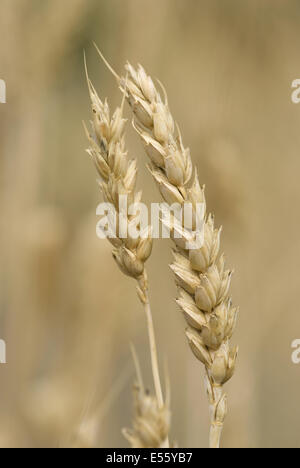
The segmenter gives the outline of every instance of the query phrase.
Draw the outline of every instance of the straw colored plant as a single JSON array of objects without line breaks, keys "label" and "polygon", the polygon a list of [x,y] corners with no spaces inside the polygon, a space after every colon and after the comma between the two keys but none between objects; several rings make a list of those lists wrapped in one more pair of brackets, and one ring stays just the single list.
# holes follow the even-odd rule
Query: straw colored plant
[{"label": "straw colored plant", "polygon": [[127,196],[128,206],[141,201],[141,192],[136,190],[137,171],[136,160],[127,160],[127,153],[125,147],[124,130],[126,121],[123,117],[124,99],[121,107],[117,109],[111,117],[108,101],[101,101],[87,74],[87,78],[93,113],[92,134],[85,127],[90,146],[87,152],[91,157],[101,178],[100,187],[105,201],[113,205],[118,215],[117,237],[108,237],[113,246],[113,257],[123,273],[137,280],[137,293],[144,307],[147,320],[153,375],[158,408],[163,411],[164,403],[160,379],[154,328],[149,299],[148,282],[145,263],[151,254],[152,249],[151,226],[146,231],[136,238],[130,235],[129,228],[124,236],[119,235],[125,225],[129,226],[136,223],[135,216],[128,215],[127,210],[122,209],[120,201],[122,196]]},{"label": "straw colored plant", "polygon": [[137,378],[134,388],[134,408],[133,429],[124,429],[123,433],[125,437],[129,442],[132,448],[164,448],[168,447],[168,437],[170,422],[170,396],[169,385],[167,385],[167,392],[166,401],[163,407],[159,407],[157,399],[150,394],[145,388],[139,363],[134,348],[132,348],[133,359],[135,363]]},{"label": "straw colored plant", "polygon": [[183,207],[185,203],[191,204],[193,209],[190,221],[192,229],[188,229],[174,217],[169,224],[176,247],[174,251],[174,262],[171,267],[174,272],[179,294],[177,302],[182,310],[188,325],[186,335],[191,348],[196,358],[204,364],[206,373],[205,377],[211,417],[210,448],[219,448],[222,429],[227,410],[227,397],[223,390],[223,385],[233,376],[237,355],[237,347],[231,348],[229,342],[235,327],[237,315],[237,308],[233,307],[229,294],[232,272],[225,268],[224,255],[219,255],[221,229],[215,229],[213,216],[204,211],[203,219],[204,225],[204,239],[202,245],[196,248],[186,247],[196,241],[197,211],[197,204],[205,205],[204,188],[200,186],[197,171],[193,169],[189,149],[184,147],[181,135],[170,112],[166,93],[161,85],[165,97],[163,100],[151,77],[147,75],[142,65],[135,69],[128,63],[126,64],[127,79],[121,78],[110,68],[114,74],[132,109],[134,116],[133,126],[140,136],[150,161],[149,169],[157,184],[164,200],[169,204],[177,203]]}]

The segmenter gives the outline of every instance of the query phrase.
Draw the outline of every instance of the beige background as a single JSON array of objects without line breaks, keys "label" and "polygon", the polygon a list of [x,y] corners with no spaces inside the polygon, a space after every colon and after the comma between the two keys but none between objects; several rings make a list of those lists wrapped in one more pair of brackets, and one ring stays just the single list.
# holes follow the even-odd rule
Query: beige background
[{"label": "beige background", "polygon": [[[201,182],[206,184],[209,209],[215,213],[217,223],[224,225],[223,246],[229,265],[234,268],[233,297],[241,310],[234,342],[240,345],[238,369],[228,388],[230,407],[223,438],[224,447],[300,447],[300,367],[291,363],[291,341],[300,337],[299,286],[299,194],[300,105],[291,104],[291,82],[300,76],[300,6],[297,0],[68,0],[0,0],[0,77],[7,83],[7,105],[0,104],[0,276],[0,338],[6,339],[8,364],[0,367],[0,446],[58,446],[68,439],[87,407],[93,416],[99,408],[97,445],[101,447],[127,446],[120,433],[122,427],[130,425],[133,370],[129,349],[129,341],[136,343],[147,382],[152,386],[144,316],[135,295],[134,283],[121,275],[111,258],[109,245],[95,236],[95,210],[100,198],[93,166],[84,151],[87,145],[80,121],[89,119],[90,111],[83,66],[83,49],[87,54],[90,75],[100,95],[109,96],[112,106],[119,104],[121,97],[114,80],[99,59],[91,42],[96,42],[119,72],[127,59],[134,63],[141,62],[152,75],[159,78],[168,90],[170,105],[199,171]],[[174,302],[175,286],[168,264],[171,260],[170,243],[162,240],[157,242],[148,266],[161,363],[167,358],[172,384],[172,437],[183,447],[207,447],[208,414],[202,379],[204,371],[189,351],[184,335],[184,321]],[[145,159],[141,146],[128,124],[128,145],[131,154],[139,159],[140,179],[146,201],[159,201],[159,196],[144,166]]]}]

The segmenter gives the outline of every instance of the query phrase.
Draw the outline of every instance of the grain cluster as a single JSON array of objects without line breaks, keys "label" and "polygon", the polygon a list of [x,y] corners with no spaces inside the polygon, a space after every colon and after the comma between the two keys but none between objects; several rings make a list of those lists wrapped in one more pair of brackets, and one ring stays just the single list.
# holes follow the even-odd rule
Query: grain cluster
[{"label": "grain cluster", "polygon": [[[237,347],[231,347],[229,342],[235,327],[238,310],[232,303],[230,296],[230,287],[232,272],[226,268],[224,255],[220,253],[220,242],[221,230],[214,227],[214,217],[206,211],[204,187],[200,185],[197,172],[193,167],[189,149],[184,146],[180,131],[174,120],[169,108],[166,92],[162,86],[163,98],[152,80],[140,64],[136,70],[127,62],[126,69],[126,78],[119,78],[119,84],[130,105],[134,115],[133,125],[140,137],[150,161],[149,168],[164,200],[169,204],[177,203],[181,205],[183,210],[187,202],[193,206],[191,219],[186,222],[173,217],[169,224],[175,245],[174,254],[174,261],[171,267],[174,273],[178,289],[177,302],[183,313],[187,323],[186,335],[192,351],[198,360],[204,364],[206,372],[205,380],[209,402],[211,419],[210,446],[214,448],[219,447],[222,428],[227,411],[227,397],[223,390],[223,385],[233,376],[237,355]],[[203,242],[197,246],[197,226],[199,221],[203,223]],[[197,208],[198,203],[205,207],[202,211],[203,219],[198,221],[199,212]],[[189,222],[191,227],[185,228]]]}]

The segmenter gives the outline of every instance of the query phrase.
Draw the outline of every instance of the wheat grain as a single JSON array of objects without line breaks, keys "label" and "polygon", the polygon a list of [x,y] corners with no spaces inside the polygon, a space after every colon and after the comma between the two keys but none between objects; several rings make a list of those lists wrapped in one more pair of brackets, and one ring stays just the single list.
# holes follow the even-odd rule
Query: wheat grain
[{"label": "wheat grain", "polygon": [[[124,129],[126,121],[123,117],[124,98],[121,107],[117,108],[111,118],[108,101],[102,102],[90,80],[86,68],[86,72],[93,113],[92,134],[85,128],[90,147],[87,151],[91,157],[101,178],[100,187],[106,201],[113,204],[118,214],[123,216],[118,216],[119,220],[126,219],[126,226],[135,222],[135,216],[129,216],[127,212],[122,212],[119,204],[120,196],[128,196],[128,205],[141,202],[142,193],[136,191],[137,168],[135,160],[128,160],[125,146]],[[145,263],[151,254],[152,246],[151,227],[147,227],[147,232],[142,233],[136,239],[130,236],[128,229],[125,237],[117,236],[109,239],[114,246],[113,256],[117,264],[123,273],[137,280],[137,293],[145,309],[150,346],[152,370],[158,406],[161,410],[164,406],[163,396],[159,373],[159,369],[153,320],[150,305],[147,274],[145,268]]]},{"label": "wheat grain", "polygon": [[[149,168],[165,201],[170,204],[175,202],[182,205],[187,202],[193,205],[192,229],[188,230],[181,226],[182,239],[174,239],[176,246],[172,268],[174,272],[179,292],[177,301],[183,312],[188,324],[186,334],[193,353],[206,367],[206,384],[209,401],[211,422],[210,439],[210,447],[219,448],[222,429],[227,410],[227,397],[223,390],[223,386],[233,375],[237,354],[237,348],[230,348],[229,341],[234,330],[237,316],[237,308],[233,307],[229,294],[232,272],[225,269],[224,255],[219,255],[221,229],[215,229],[213,217],[205,211],[203,219],[204,223],[204,242],[201,248],[187,249],[185,244],[195,238],[195,230],[197,223],[197,213],[196,208],[198,203],[205,204],[204,188],[200,186],[196,169],[193,176],[193,167],[189,149],[184,147],[179,129],[176,126],[168,105],[167,95],[163,87],[164,101],[151,79],[140,64],[136,70],[128,62],[126,66],[127,79],[118,78],[120,87],[126,96],[134,114],[133,126],[140,136],[151,162]],[[168,225],[174,234],[179,222],[175,219]]]}]

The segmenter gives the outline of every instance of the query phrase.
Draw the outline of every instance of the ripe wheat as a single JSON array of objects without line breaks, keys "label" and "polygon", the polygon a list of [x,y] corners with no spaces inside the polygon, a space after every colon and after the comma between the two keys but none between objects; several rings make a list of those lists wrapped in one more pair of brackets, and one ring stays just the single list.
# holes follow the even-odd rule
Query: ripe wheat
[{"label": "ripe wheat", "polygon": [[153,397],[145,388],[143,382],[142,375],[138,359],[133,347],[132,349],[133,357],[135,364],[137,377],[134,389],[134,409],[135,409],[132,429],[124,429],[123,434],[130,444],[132,448],[164,448],[168,447],[168,436],[170,424],[170,396],[169,385],[167,385],[167,393],[166,400],[163,406],[159,408],[157,398]]},{"label": "ripe wheat", "polygon": [[[204,211],[204,242],[201,248],[187,250],[186,245],[196,239],[194,230],[197,225],[197,203],[205,203],[204,188],[200,186],[197,172],[193,167],[189,149],[184,147],[181,135],[170,112],[166,93],[163,87],[164,101],[150,78],[141,65],[135,70],[128,62],[126,66],[127,78],[119,78],[100,54],[117,79],[120,87],[127,99],[134,114],[133,126],[140,136],[150,161],[149,169],[157,184],[164,200],[170,204],[176,203],[182,205],[186,202],[191,203],[194,208],[191,222],[192,230],[186,229],[174,218],[170,226],[176,246],[172,268],[174,272],[179,293],[177,301],[182,310],[188,325],[186,335],[191,348],[196,358],[204,364],[206,372],[205,380],[209,402],[211,423],[210,436],[210,448],[219,448],[222,429],[227,411],[227,397],[223,390],[223,386],[233,375],[238,351],[237,347],[231,348],[229,342],[235,327],[238,310],[232,304],[229,294],[232,272],[225,269],[224,255],[219,255],[221,229],[215,229],[213,216]],[[180,234],[181,238],[175,235],[176,231]]]},{"label": "ripe wheat", "polygon": [[[117,213],[123,215],[117,217],[120,224],[126,215],[126,227],[135,222],[135,216],[130,216],[122,211],[119,204],[121,196],[127,196],[128,204],[139,203],[143,194],[136,190],[137,171],[136,160],[128,160],[125,145],[124,130],[126,121],[123,117],[124,98],[121,106],[111,115],[108,102],[102,102],[88,76],[86,66],[86,72],[93,113],[92,134],[85,128],[90,147],[87,151],[91,157],[101,178],[100,186],[104,199],[115,207]],[[126,238],[118,237],[108,237],[113,246],[113,257],[123,273],[137,280],[137,290],[139,298],[143,304],[147,320],[153,376],[158,407],[161,411],[165,407],[160,379],[156,344],[153,321],[150,305],[147,274],[145,268],[145,263],[151,254],[152,248],[151,227],[147,227],[147,232],[136,238],[131,237],[128,229]]]}]

